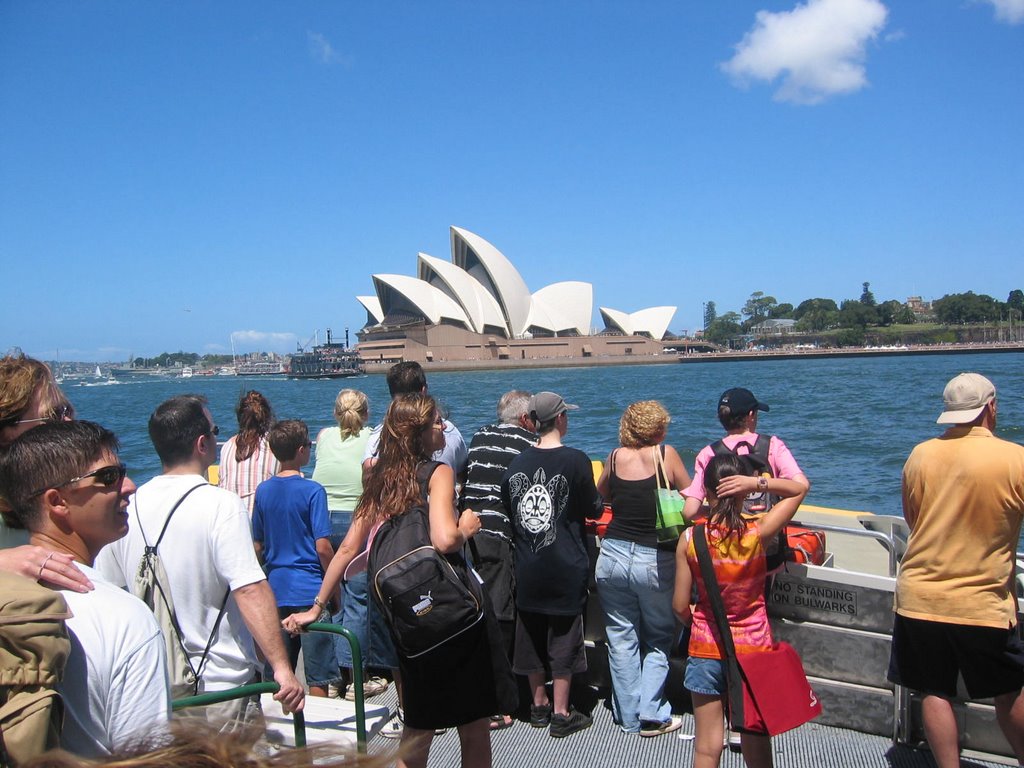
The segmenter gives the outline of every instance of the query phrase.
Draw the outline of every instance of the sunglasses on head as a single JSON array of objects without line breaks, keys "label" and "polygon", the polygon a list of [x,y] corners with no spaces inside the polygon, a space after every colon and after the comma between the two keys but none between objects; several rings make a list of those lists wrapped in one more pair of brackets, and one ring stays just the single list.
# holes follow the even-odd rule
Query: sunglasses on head
[{"label": "sunglasses on head", "polygon": [[63,405],[55,408],[47,416],[28,419],[23,419],[13,422],[17,425],[29,423],[44,422],[55,422],[68,420],[73,415],[73,411],[71,405]]},{"label": "sunglasses on head", "polygon": [[29,498],[35,497],[44,493],[51,488],[61,488],[79,481],[94,477],[100,486],[107,488],[120,486],[127,474],[127,466],[122,464],[104,466],[81,476],[75,477],[59,484],[33,492]]}]

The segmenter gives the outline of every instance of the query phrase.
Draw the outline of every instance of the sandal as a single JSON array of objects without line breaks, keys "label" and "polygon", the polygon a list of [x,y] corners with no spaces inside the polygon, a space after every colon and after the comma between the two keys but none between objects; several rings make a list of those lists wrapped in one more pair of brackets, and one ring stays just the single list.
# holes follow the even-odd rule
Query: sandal
[{"label": "sandal", "polygon": [[490,718],[489,727],[490,731],[499,731],[511,727],[514,723],[514,721],[510,715],[495,715]]}]

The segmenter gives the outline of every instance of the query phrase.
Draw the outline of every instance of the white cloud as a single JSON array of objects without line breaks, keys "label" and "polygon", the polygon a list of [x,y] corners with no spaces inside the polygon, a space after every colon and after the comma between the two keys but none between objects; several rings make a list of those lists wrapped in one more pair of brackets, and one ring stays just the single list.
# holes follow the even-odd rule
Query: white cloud
[{"label": "white cloud", "polygon": [[804,104],[819,103],[832,95],[855,92],[868,85],[864,65],[866,44],[877,37],[885,25],[888,11],[880,0],[809,0],[790,11],[778,12],[758,11],[754,26],[737,46],[735,55],[720,67],[741,86],[751,81],[780,82],[775,94],[775,100]]},{"label": "white cloud", "polygon": [[310,54],[316,59],[326,64],[330,64],[338,58],[338,55],[331,44],[323,34],[311,31],[307,31],[307,37]]},{"label": "white cloud", "polygon": [[269,332],[253,330],[232,331],[231,336],[237,352],[262,351],[283,353],[294,351],[297,341],[297,334],[282,332]]},{"label": "white cloud", "polygon": [[1013,25],[1024,23],[1024,0],[983,0],[994,7],[996,20]]}]

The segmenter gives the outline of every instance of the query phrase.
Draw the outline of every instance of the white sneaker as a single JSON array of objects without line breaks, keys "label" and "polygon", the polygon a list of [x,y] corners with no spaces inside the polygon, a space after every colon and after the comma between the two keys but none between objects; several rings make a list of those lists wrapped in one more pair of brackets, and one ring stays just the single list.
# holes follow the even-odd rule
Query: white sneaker
[{"label": "white sneaker", "polygon": [[652,721],[642,721],[640,733],[640,737],[653,737],[673,732],[679,729],[682,724],[682,717],[678,715],[671,715],[669,720],[664,722]]},{"label": "white sneaker", "polygon": [[[363,687],[364,699],[380,694],[387,690],[389,686],[389,682],[384,678],[376,676],[372,676],[364,680]],[[355,690],[353,685],[349,685],[344,696],[345,700],[350,701],[355,701]]]},{"label": "white sneaker", "polygon": [[401,739],[404,731],[404,724],[402,720],[401,712],[396,712],[394,716],[383,726],[379,733],[383,737],[389,739]]}]

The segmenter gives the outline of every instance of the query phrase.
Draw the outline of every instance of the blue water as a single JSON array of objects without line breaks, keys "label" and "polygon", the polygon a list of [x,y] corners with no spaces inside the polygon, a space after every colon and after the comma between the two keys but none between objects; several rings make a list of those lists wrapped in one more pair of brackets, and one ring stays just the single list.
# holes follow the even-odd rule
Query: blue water
[{"label": "blue water", "polygon": [[[807,503],[883,514],[900,515],[900,470],[913,445],[942,431],[935,423],[945,382],[962,371],[975,370],[993,379],[999,394],[999,435],[1014,442],[1024,443],[1024,355],[1000,354],[780,361],[750,361],[595,368],[441,373],[429,375],[430,392],[437,397],[468,440],[479,426],[494,420],[497,398],[508,389],[553,390],[581,407],[571,415],[566,442],[602,459],[617,443],[618,420],[625,405],[640,399],[659,399],[673,415],[668,438],[691,468],[697,450],[723,434],[714,412],[720,393],[733,386],[747,386],[772,409],[760,419],[760,431],[782,436],[813,484]],[[309,424],[312,434],[333,423],[332,410],[335,393],[345,386],[361,389],[370,397],[372,423],[380,420],[389,398],[383,374],[338,381],[303,381],[265,378],[201,377],[120,383],[107,386],[68,386],[67,391],[82,418],[95,420],[114,430],[122,441],[122,454],[136,482],[142,483],[160,471],[146,431],[147,418],[156,405],[171,395],[189,392],[206,395],[223,439],[235,432],[234,406],[241,391],[258,388],[270,399],[278,418],[301,418]]]}]

